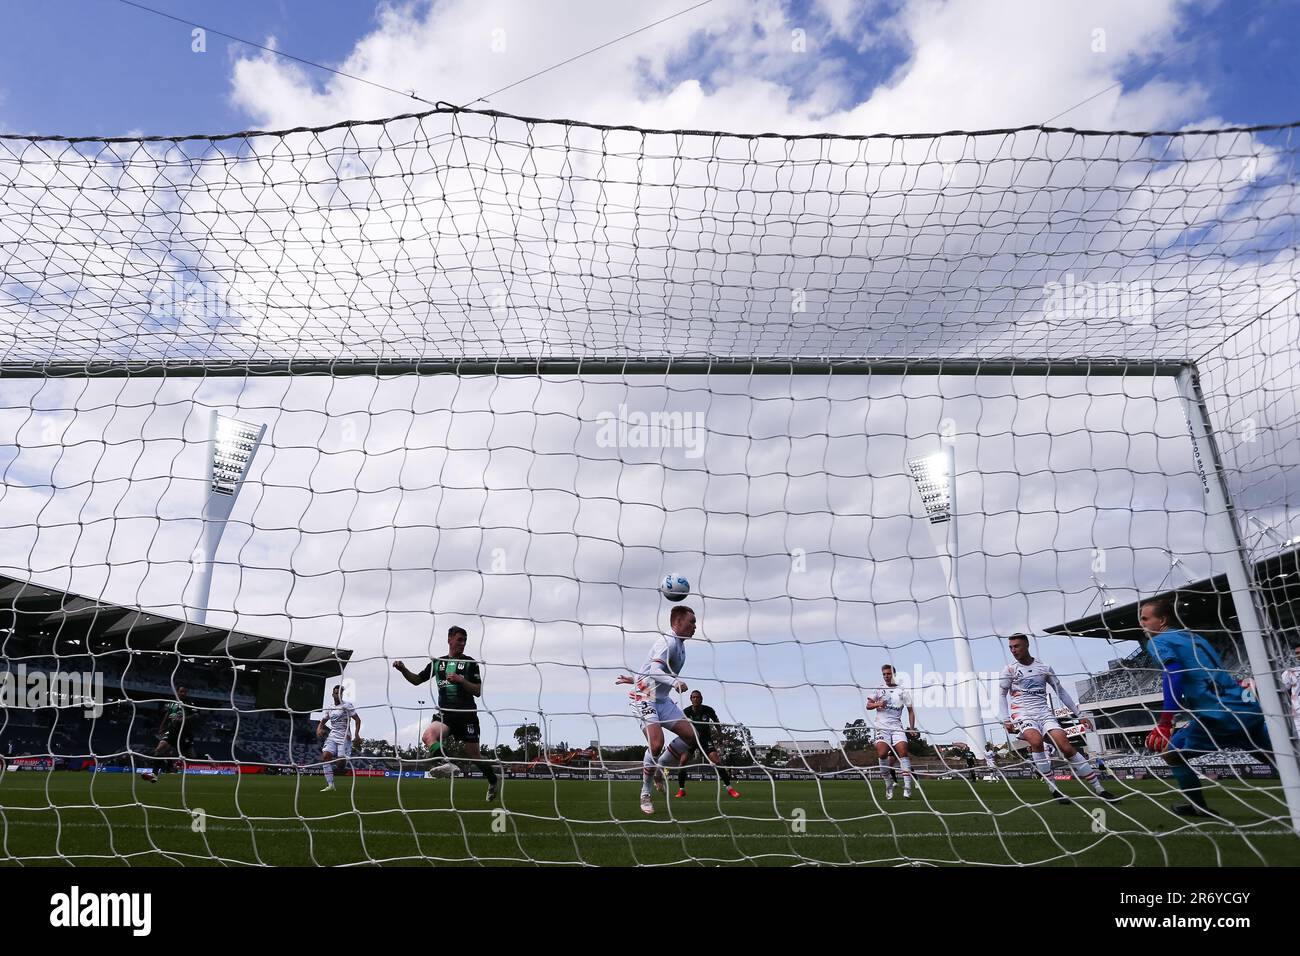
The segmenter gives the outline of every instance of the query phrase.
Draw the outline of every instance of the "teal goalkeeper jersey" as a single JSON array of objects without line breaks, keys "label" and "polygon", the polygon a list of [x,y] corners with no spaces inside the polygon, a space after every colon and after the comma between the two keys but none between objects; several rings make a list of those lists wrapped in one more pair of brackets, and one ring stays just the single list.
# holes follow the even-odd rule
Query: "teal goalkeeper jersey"
[{"label": "teal goalkeeper jersey", "polygon": [[1165,673],[1166,707],[1172,703],[1184,711],[1201,715],[1261,713],[1259,704],[1246,698],[1245,690],[1224,667],[1218,654],[1205,637],[1180,628],[1162,632],[1151,637],[1148,650],[1151,656],[1163,666]]}]

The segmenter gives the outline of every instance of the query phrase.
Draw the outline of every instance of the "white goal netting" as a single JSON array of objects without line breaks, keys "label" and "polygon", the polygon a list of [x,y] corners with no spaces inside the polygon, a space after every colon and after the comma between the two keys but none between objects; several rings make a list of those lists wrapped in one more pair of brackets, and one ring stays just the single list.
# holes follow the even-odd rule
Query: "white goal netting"
[{"label": "white goal netting", "polygon": [[[143,140],[0,136],[0,521],[7,545],[0,571],[0,860],[19,863],[718,862],[1239,865],[1300,861],[1300,782],[1291,709],[1300,640],[1300,408],[1297,404],[1297,126],[1137,134],[1038,128],[924,136],[757,136],[602,127],[445,108],[416,116],[285,132]],[[666,714],[698,692],[717,716],[712,752],[665,756],[667,791],[639,807],[645,739],[618,676],[635,675],[670,624],[663,575],[687,577],[698,624]],[[1008,698],[1020,727],[1059,723],[1062,736],[1040,754],[999,713],[1000,686],[1018,632],[1066,693]],[[1172,601],[1168,630],[1198,633],[1195,667],[1170,666],[1139,625],[1140,602]],[[1181,768],[1149,748],[1171,669],[1182,680],[1173,726]],[[407,681],[447,654],[449,628],[465,629],[469,662]],[[360,736],[347,762],[323,762],[321,730]],[[355,705],[360,724],[326,710],[334,686]],[[440,713],[445,741],[421,740]],[[887,663],[906,699],[881,686]],[[1189,798],[1209,815],[1175,815]]]}]

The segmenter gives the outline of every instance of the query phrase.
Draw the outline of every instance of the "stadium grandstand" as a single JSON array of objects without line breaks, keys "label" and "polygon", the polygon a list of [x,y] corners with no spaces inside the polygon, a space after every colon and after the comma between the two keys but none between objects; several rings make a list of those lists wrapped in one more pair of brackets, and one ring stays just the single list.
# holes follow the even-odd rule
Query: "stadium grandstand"
[{"label": "stadium grandstand", "polygon": [[[1108,668],[1076,684],[1080,709],[1095,722],[1096,731],[1087,735],[1089,748],[1104,753],[1137,754],[1143,751],[1146,738],[1154,726],[1162,704],[1161,667],[1148,657],[1144,635],[1138,624],[1139,602],[1106,608],[1100,613],[1046,629],[1048,633],[1084,638],[1095,638],[1123,646],[1136,645],[1123,656],[1109,662]],[[1244,683],[1249,680],[1249,668],[1237,615],[1226,574],[1186,584],[1161,595],[1175,599],[1183,626],[1207,637],[1219,652],[1225,668]],[[1290,549],[1260,560],[1251,568],[1267,624],[1280,645],[1275,649],[1284,664],[1300,630],[1300,549]]]},{"label": "stadium grandstand", "polygon": [[27,706],[20,692],[0,710],[0,755],[14,762],[83,769],[130,765],[132,755],[153,753],[164,707],[186,687],[187,724],[180,755],[189,761],[244,764],[256,767],[295,765],[319,759],[311,713],[320,709],[328,680],[342,675],[352,651],[284,640],[194,623],[0,574],[0,686],[21,687],[35,673],[51,687],[41,706]]}]

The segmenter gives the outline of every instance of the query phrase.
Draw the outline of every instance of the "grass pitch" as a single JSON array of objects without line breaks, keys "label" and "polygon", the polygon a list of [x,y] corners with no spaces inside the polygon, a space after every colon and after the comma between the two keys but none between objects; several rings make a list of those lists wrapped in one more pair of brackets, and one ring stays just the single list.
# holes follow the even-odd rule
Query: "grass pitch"
[{"label": "grass pitch", "polygon": [[741,800],[725,796],[714,781],[692,780],[685,800],[656,794],[656,815],[647,817],[638,809],[636,781],[504,780],[501,802],[488,806],[483,779],[339,778],[337,793],[320,793],[323,778],[164,776],[153,786],[128,774],[9,772],[0,781],[0,863],[114,865],[576,864],[581,865],[756,864],[927,864],[1148,866],[1213,865],[1300,865],[1300,839],[1290,829],[1276,781],[1211,783],[1211,804],[1225,819],[1190,822],[1168,813],[1177,797],[1163,781],[1111,782],[1124,799],[1108,805],[1073,783],[1063,787],[1077,802],[1065,807],[1048,801],[1042,782],[925,781],[911,801],[886,801],[879,782],[845,781],[802,782],[740,781]]}]

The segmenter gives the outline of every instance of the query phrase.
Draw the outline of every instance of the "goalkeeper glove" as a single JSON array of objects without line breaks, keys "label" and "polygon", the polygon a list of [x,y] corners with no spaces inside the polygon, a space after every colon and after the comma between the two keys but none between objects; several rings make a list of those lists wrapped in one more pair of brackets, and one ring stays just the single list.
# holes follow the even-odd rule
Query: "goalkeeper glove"
[{"label": "goalkeeper glove", "polygon": [[1158,753],[1164,752],[1168,748],[1172,734],[1172,715],[1166,714],[1161,717],[1157,727],[1147,736],[1146,745],[1149,750]]}]

